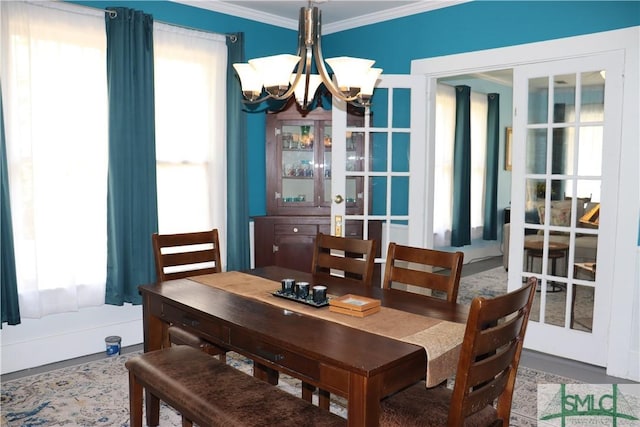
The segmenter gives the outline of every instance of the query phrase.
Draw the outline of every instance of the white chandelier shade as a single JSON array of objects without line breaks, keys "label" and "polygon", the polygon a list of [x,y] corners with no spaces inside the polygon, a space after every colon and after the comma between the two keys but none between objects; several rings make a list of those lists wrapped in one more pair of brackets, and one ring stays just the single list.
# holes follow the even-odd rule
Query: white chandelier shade
[{"label": "white chandelier shade", "polygon": [[[283,54],[252,59],[245,63],[237,63],[233,65],[240,79],[244,97],[251,103],[257,103],[269,99],[284,100],[293,95],[303,109],[307,109],[314,98],[319,85],[323,84],[332,95],[344,101],[360,106],[368,106],[377,80],[382,72],[381,68],[372,68],[375,60],[347,57],[346,56],[326,59],[334,75],[332,80],[325,66],[320,45],[321,30],[320,13],[317,7],[301,8],[300,13],[297,55]],[[314,64],[318,74],[312,74],[312,64]]]}]

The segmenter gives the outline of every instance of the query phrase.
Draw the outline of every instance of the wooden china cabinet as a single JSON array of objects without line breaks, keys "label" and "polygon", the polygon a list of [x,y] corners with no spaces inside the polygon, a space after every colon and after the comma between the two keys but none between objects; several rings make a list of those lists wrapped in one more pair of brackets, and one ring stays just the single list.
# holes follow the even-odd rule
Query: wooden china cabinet
[{"label": "wooden china cabinet", "polygon": [[[281,112],[267,115],[266,130],[267,216],[254,217],[255,233],[255,267],[274,265],[310,272],[312,262],[314,239],[318,232],[330,234],[332,193],[331,188],[332,140],[331,111],[317,108],[303,116],[293,102],[289,108]],[[363,180],[359,177],[348,178],[345,199],[347,214],[361,213],[363,204]],[[348,162],[347,167],[357,168],[356,162],[363,162],[363,134],[354,132],[346,140]],[[346,237],[362,238],[362,229],[354,222],[346,225],[345,232]],[[348,126],[362,126],[364,117],[354,114],[348,114]]]}]

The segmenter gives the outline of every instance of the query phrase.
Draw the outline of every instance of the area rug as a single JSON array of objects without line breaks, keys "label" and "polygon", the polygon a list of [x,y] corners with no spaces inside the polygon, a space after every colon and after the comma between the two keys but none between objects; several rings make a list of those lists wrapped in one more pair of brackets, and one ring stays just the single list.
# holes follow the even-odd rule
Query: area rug
[{"label": "area rug", "polygon": [[[474,297],[479,296],[490,298],[503,294],[507,291],[507,271],[502,267],[497,267],[480,273],[461,278],[459,288],[458,303],[469,305]],[[593,311],[593,288],[582,286],[577,286],[574,308],[574,322],[573,329],[590,332],[592,327]],[[545,293],[546,300],[544,321],[548,324],[564,327],[565,323],[567,288],[563,285],[556,288],[557,292],[551,292],[552,288],[548,287],[549,291]],[[541,293],[537,291],[530,316],[531,321],[540,321],[541,316],[540,309]]]},{"label": "area rug", "polygon": [[[2,383],[1,398],[2,426],[10,427],[53,426],[129,426],[128,393],[128,377],[124,362],[138,353],[131,353],[119,356],[113,356],[96,361],[51,371]],[[558,384],[576,382],[569,379],[526,368],[520,367],[515,389],[511,422],[511,426],[532,427],[536,426],[536,396],[537,384],[544,383]],[[181,426],[180,414],[162,403],[160,413],[160,426]],[[250,373],[252,368],[252,361],[232,352],[227,355],[228,363],[245,372]],[[300,381],[282,374],[278,387],[296,395],[300,395]],[[330,411],[346,418],[345,401],[332,395],[330,407]],[[313,399],[317,405],[317,394]]]}]

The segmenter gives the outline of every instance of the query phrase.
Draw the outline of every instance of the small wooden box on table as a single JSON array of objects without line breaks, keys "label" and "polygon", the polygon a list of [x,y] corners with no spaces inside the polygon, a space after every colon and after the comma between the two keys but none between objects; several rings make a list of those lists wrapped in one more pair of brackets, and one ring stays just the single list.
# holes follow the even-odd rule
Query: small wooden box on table
[{"label": "small wooden box on table", "polygon": [[380,311],[381,304],[379,300],[351,294],[348,294],[338,298],[329,299],[330,308],[329,306],[330,311],[357,317],[365,317]]}]

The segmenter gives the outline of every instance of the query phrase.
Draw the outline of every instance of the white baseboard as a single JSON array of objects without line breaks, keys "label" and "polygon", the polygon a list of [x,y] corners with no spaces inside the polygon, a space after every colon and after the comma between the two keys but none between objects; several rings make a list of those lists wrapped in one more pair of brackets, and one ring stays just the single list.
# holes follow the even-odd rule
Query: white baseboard
[{"label": "white baseboard", "polygon": [[46,316],[40,319],[22,319],[22,324],[13,326],[4,325],[0,332],[1,362],[1,374],[9,373],[106,351],[105,337],[112,335],[120,336],[122,347],[143,343],[142,311],[141,307],[127,304],[121,307],[108,305],[84,309],[76,312]]}]

